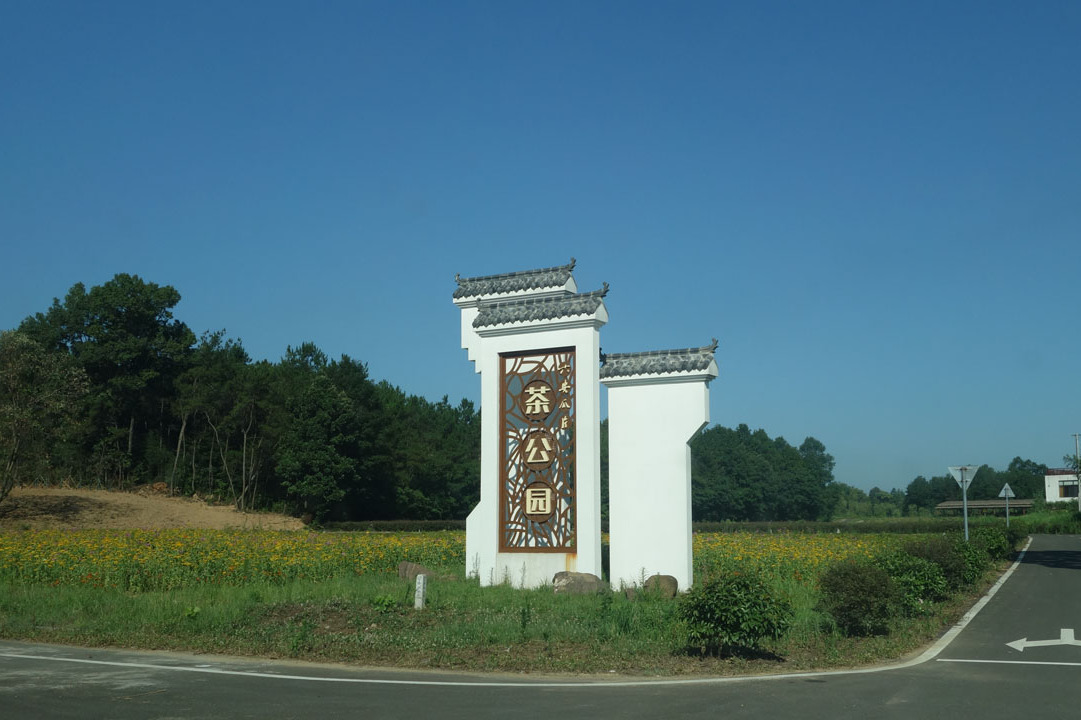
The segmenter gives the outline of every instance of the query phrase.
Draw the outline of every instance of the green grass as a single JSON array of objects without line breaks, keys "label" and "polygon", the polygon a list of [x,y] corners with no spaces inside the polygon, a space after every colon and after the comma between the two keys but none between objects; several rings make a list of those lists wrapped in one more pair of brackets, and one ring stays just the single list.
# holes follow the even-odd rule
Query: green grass
[{"label": "green grass", "polygon": [[176,590],[135,593],[106,588],[0,584],[0,636],[19,640],[148,649],[167,649],[387,666],[538,673],[719,674],[786,672],[874,663],[900,658],[932,640],[955,622],[987,584],[935,608],[929,616],[896,620],[889,636],[857,639],[842,637],[815,608],[818,596],[812,586],[792,580],[777,580],[775,591],[790,601],[796,611],[793,626],[783,639],[766,644],[765,652],[750,656],[702,657],[684,652],[684,632],[676,617],[676,602],[640,594],[633,601],[617,593],[594,596],[556,596],[549,588],[519,590],[504,586],[484,588],[468,581],[431,581],[427,609],[413,610],[411,584],[393,576],[379,575],[340,578],[318,582],[299,580],[279,584],[255,583],[244,586],[196,586]]},{"label": "green grass", "polygon": [[1024,534],[1081,534],[1081,512],[1077,511],[1076,506],[1071,504],[1065,507],[1050,507],[1046,509],[1011,518],[1011,527]]}]

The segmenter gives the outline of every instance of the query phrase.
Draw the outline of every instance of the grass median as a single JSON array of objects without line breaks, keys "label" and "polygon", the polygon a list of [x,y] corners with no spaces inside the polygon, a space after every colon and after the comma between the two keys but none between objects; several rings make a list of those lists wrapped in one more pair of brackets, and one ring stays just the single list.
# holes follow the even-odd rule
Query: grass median
[{"label": "grass median", "polygon": [[[481,588],[475,580],[464,580],[460,532],[416,535],[185,531],[157,532],[96,531],[92,533],[13,533],[0,536],[0,637],[91,646],[179,650],[400,667],[503,672],[654,675],[770,673],[846,667],[897,660],[924,646],[950,627],[981,593],[996,572],[915,617],[894,617],[887,634],[864,638],[845,637],[820,609],[816,580],[823,567],[838,559],[870,557],[901,542],[889,535],[849,537],[823,534],[702,534],[695,537],[696,575],[702,577],[754,567],[768,580],[770,592],[793,607],[792,623],[781,638],[766,641],[757,651],[705,655],[688,648],[686,627],[678,614],[679,601],[638,592],[632,600],[619,592],[580,596],[555,595],[550,587],[522,591],[505,585]],[[426,610],[413,609],[413,584],[393,574],[400,560],[423,562],[447,579],[431,579]]]}]

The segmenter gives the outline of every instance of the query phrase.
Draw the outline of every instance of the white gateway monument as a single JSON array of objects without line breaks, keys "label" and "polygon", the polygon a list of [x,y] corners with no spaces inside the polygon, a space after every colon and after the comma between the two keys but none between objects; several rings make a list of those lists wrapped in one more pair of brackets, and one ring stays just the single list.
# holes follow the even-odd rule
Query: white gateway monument
[{"label": "white gateway monument", "polygon": [[713,346],[694,350],[612,356],[603,370],[598,332],[608,319],[604,299],[609,288],[580,294],[572,275],[574,259],[565,266],[470,278],[458,277],[453,301],[461,309],[461,342],[481,379],[481,500],[467,518],[466,572],[485,585],[504,583],[533,588],[550,582],[558,571],[573,571],[602,576],[600,498],[600,375],[604,371],[609,392],[612,535],[611,550],[613,584],[634,584],[645,573],[673,574],[685,590],[691,583],[689,438],[708,421],[708,381],[717,375]]}]

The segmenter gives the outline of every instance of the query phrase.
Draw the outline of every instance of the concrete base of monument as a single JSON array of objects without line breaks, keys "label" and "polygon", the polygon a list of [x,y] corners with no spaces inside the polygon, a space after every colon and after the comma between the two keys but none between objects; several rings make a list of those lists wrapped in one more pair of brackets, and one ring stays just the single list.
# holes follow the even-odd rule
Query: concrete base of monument
[{"label": "concrete base of monument", "polygon": [[497,547],[498,536],[492,529],[493,509],[482,501],[467,518],[466,553],[466,576],[478,578],[481,586],[506,584],[518,588],[534,588],[552,584],[555,574],[561,572],[587,572],[600,576],[599,556],[597,562],[590,564],[580,562],[579,552],[539,552],[533,551],[511,552],[500,552]]}]

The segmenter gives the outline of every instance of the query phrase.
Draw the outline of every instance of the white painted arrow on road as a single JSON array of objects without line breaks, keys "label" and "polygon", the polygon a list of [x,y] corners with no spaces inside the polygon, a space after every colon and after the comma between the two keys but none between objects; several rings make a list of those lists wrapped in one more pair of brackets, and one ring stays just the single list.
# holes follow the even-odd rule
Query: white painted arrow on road
[{"label": "white painted arrow on road", "polygon": [[1073,629],[1065,628],[1060,630],[1060,638],[1051,640],[1038,640],[1030,641],[1025,638],[1005,644],[1012,648],[1022,652],[1027,648],[1060,645],[1068,645],[1081,646],[1081,641],[1075,639],[1075,634]]}]

